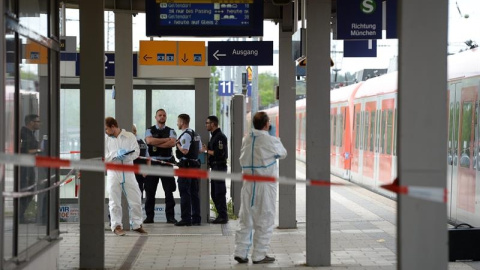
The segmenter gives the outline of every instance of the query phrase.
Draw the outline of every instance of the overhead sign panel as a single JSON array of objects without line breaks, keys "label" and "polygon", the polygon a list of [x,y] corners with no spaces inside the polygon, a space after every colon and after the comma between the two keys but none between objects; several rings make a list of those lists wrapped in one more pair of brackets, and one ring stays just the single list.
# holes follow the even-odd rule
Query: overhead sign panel
[{"label": "overhead sign panel", "polygon": [[397,0],[388,0],[386,3],[386,34],[387,39],[394,39],[398,38],[397,31]]},{"label": "overhead sign panel", "polygon": [[263,41],[241,42],[230,42],[208,42],[208,66],[244,66],[250,65],[254,66],[269,65],[273,65],[273,41]]},{"label": "overhead sign panel", "polygon": [[140,65],[177,65],[176,61],[177,49],[177,41],[140,41],[140,51],[139,49],[140,57]]},{"label": "overhead sign panel", "polygon": [[182,42],[178,41],[178,65],[183,66],[205,66],[205,55],[206,49],[204,41],[186,41]]},{"label": "overhead sign panel", "polygon": [[382,39],[382,0],[361,0],[357,1],[347,0],[337,0],[337,39]]},{"label": "overhead sign panel", "polygon": [[344,57],[376,57],[377,55],[377,41],[375,40],[345,40],[344,43]]},{"label": "overhead sign panel", "polygon": [[146,0],[146,35],[149,36],[242,36],[263,36],[263,0],[247,0],[217,1],[195,1],[173,0]]}]

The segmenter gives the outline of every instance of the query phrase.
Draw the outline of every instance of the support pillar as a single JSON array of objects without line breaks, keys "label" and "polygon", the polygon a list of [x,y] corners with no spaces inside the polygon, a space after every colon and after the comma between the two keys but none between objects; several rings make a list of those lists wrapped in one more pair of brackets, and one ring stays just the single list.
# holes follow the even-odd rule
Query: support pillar
[{"label": "support pillar", "polygon": [[[306,106],[308,110],[306,117],[306,150],[306,178],[314,180],[330,181],[330,32],[331,0],[306,0],[306,7],[308,27],[307,32],[307,55],[308,60],[307,73],[307,91]],[[330,229],[331,225],[330,198],[330,187],[322,187],[306,186],[306,254],[308,266],[329,266],[331,262],[330,254],[331,250],[331,240]]]},{"label": "support pillar", "polygon": [[[279,68],[279,113],[282,120],[280,125],[277,129],[283,144],[287,151],[287,157],[279,161],[279,174],[285,177],[296,178],[296,153],[295,149],[296,135],[296,129],[288,127],[296,127],[296,101],[295,72],[295,64],[292,58],[292,32],[286,32],[282,29],[283,23],[280,23],[279,30],[279,61],[281,64]],[[279,228],[286,229],[297,228],[296,215],[296,185],[285,185],[279,184]]]},{"label": "support pillar", "polygon": [[[79,1],[80,27],[80,45],[81,49],[80,60],[80,131],[81,159],[104,157],[104,108],[105,104],[104,83],[104,0],[96,1]],[[103,172],[81,171],[82,183],[79,200],[80,206],[80,269],[103,269],[105,260],[104,217],[105,177]]]},{"label": "support pillar", "polygon": [[[400,185],[446,188],[447,111],[447,45],[448,1],[425,0],[427,1],[403,0],[398,2],[399,44],[398,111],[398,175]],[[446,204],[428,201],[400,195],[398,201],[397,221],[398,269],[448,269],[448,248]],[[428,17],[424,14],[435,14]]]}]

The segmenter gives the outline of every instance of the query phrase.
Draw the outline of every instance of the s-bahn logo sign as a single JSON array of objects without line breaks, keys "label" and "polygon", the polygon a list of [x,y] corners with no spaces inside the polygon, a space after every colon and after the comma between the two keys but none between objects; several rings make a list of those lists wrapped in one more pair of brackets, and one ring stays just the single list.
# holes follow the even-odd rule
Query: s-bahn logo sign
[{"label": "s-bahn logo sign", "polygon": [[358,40],[375,39],[382,39],[382,15],[381,0],[337,0],[337,39],[342,39],[347,40],[354,39]]},{"label": "s-bahn logo sign", "polygon": [[366,14],[370,14],[376,10],[376,2],[373,0],[363,0],[360,7],[361,11]]}]

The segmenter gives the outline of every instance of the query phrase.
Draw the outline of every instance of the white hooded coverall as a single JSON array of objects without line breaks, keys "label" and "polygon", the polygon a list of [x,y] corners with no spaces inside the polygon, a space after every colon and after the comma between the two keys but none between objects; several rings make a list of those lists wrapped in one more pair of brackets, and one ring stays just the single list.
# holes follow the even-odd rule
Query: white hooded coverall
[{"label": "white hooded coverall", "polygon": [[[109,196],[109,207],[111,222],[111,228],[114,232],[115,227],[119,225],[123,228],[122,221],[122,213],[121,200],[122,192],[124,192],[128,202],[130,218],[130,224],[133,230],[138,229],[142,223],[141,194],[135,176],[133,172],[124,172],[107,170],[107,189]],[[117,138],[105,135],[105,161],[132,165],[134,160],[139,156],[139,147],[135,135],[122,129]],[[128,152],[133,150],[136,152],[126,155],[123,161],[118,160],[114,160],[119,149],[124,149]]]},{"label": "white hooded coverall", "polygon": [[[277,183],[261,182],[250,182],[244,181],[241,193],[241,202],[239,215],[240,223],[240,228],[236,234],[236,246],[234,255],[243,258],[247,258],[250,248],[253,243],[252,261],[259,261],[265,258],[269,247],[274,225],[277,191]],[[280,139],[269,135],[268,131],[259,130],[253,129],[252,132],[244,137],[242,143],[240,159],[243,174],[270,176],[278,177],[278,172],[277,159],[282,159],[286,157],[287,152],[280,140]]]}]

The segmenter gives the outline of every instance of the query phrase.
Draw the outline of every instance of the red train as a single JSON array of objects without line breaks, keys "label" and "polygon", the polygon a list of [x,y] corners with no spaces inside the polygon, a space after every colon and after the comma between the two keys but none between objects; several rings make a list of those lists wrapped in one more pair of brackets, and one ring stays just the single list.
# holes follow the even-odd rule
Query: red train
[{"label": "red train", "polygon": [[[380,185],[390,183],[397,177],[397,71],[382,76],[331,91],[331,114],[330,118],[331,136],[331,174],[339,176],[383,194],[390,196],[394,195],[380,188]],[[446,142],[447,186],[449,191],[448,204],[448,217],[453,223],[465,222],[475,226],[480,226],[480,128],[479,124],[480,52],[477,48],[448,57],[448,120],[448,142]],[[296,116],[296,141],[297,159],[305,161],[305,135],[306,117],[305,98],[296,102],[297,109]],[[279,131],[278,106],[265,110],[277,127],[277,136]]]}]

